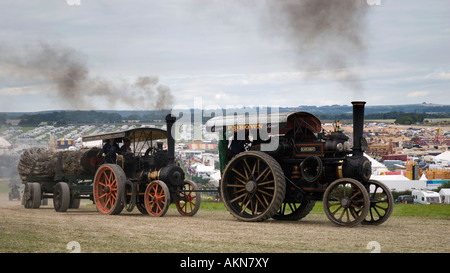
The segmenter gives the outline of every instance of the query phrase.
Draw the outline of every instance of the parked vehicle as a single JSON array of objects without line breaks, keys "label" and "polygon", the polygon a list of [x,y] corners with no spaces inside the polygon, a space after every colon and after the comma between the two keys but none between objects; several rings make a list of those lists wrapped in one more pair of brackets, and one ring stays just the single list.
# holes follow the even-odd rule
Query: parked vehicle
[{"label": "parked vehicle", "polygon": [[441,199],[439,193],[433,191],[423,190],[413,190],[412,192],[413,200],[415,204],[424,204],[441,203]]},{"label": "parked vehicle", "polygon": [[401,195],[394,201],[397,203],[413,204],[414,203],[413,196],[411,195]]}]

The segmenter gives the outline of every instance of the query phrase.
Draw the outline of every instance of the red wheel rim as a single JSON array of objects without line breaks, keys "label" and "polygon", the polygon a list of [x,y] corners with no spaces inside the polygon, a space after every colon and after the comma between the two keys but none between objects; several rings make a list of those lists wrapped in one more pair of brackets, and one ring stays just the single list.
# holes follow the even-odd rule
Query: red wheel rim
[{"label": "red wheel rim", "polygon": [[152,216],[162,216],[166,213],[169,202],[169,196],[163,184],[155,181],[149,184],[146,190],[145,195],[145,206],[148,213]]},{"label": "red wheel rim", "polygon": [[108,214],[113,210],[115,205],[117,201],[117,197],[118,189],[117,178],[114,172],[111,167],[107,166],[101,166],[97,173],[94,183],[94,199],[97,207],[100,212],[104,214]]},{"label": "red wheel rim", "polygon": [[179,192],[177,202],[176,200],[176,205],[179,212],[181,214],[185,216],[190,216],[193,212],[195,209],[197,205],[197,193],[195,192],[191,192],[196,189],[195,188],[194,185],[188,182],[184,182],[183,189],[183,190],[188,191],[190,191],[190,192]]}]

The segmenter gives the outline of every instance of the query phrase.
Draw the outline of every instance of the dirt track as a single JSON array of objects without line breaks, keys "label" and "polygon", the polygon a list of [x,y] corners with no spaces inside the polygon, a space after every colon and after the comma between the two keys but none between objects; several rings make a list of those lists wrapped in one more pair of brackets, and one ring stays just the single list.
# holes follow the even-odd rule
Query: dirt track
[{"label": "dirt track", "polygon": [[152,253],[163,252],[261,252],[371,252],[367,248],[368,243],[372,241],[379,242],[382,252],[450,252],[450,220],[406,217],[392,217],[381,226],[358,226],[354,228],[337,227],[329,221],[323,213],[311,214],[299,222],[283,222],[270,220],[262,223],[249,223],[236,221],[227,211],[216,211],[200,210],[196,216],[188,218],[180,216],[175,208],[171,208],[166,216],[161,218],[154,218],[142,215],[136,211],[115,216],[99,215],[94,206],[83,203],[79,210],[70,210],[65,213],[56,213],[51,203],[36,210],[24,209],[18,201],[8,201],[6,195],[0,195],[0,252],[69,252],[66,245],[72,241],[79,242],[81,252],[148,252]]}]

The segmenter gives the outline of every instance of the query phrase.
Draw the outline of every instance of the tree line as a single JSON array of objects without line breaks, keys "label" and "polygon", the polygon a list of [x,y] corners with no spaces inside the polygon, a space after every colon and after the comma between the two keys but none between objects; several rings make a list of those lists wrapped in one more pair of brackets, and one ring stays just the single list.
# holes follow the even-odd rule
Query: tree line
[{"label": "tree line", "polygon": [[[64,126],[68,124],[87,124],[110,123],[119,123],[131,121],[148,122],[152,123],[157,122],[164,122],[165,117],[171,110],[154,110],[156,111],[135,112],[135,113],[128,111],[122,114],[118,111],[116,112],[112,111],[108,112],[104,111],[58,111],[41,113],[25,114],[18,117],[20,120],[19,126],[27,126],[31,127],[36,126],[43,122],[57,126]],[[383,113],[371,113],[365,115],[365,119],[395,119],[395,123],[400,124],[408,124],[420,123],[429,118],[450,118],[450,112],[442,113],[417,113],[394,111]],[[352,120],[352,113],[313,113],[321,120]],[[2,113],[0,116],[0,125],[6,125],[8,114]],[[207,114],[204,118],[202,114],[202,121],[205,122],[210,118]],[[284,110],[280,109],[281,113]],[[191,114],[194,112],[191,109]]]}]

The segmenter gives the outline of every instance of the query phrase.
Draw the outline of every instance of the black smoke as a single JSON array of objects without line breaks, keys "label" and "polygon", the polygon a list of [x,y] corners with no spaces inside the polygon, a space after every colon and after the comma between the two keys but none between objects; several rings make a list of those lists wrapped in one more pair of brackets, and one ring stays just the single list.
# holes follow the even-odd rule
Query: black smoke
[{"label": "black smoke", "polygon": [[113,108],[120,104],[125,105],[133,109],[153,110],[170,109],[175,100],[168,86],[159,83],[159,79],[156,75],[138,77],[134,80],[122,79],[113,80],[91,74],[86,55],[73,48],[61,45],[52,45],[45,43],[32,47],[28,46],[20,50],[0,50],[0,67],[2,76],[10,76],[19,81],[40,83],[34,88],[39,88],[39,84],[49,84],[55,92],[58,102],[70,109],[96,109],[106,101],[108,108]]}]

